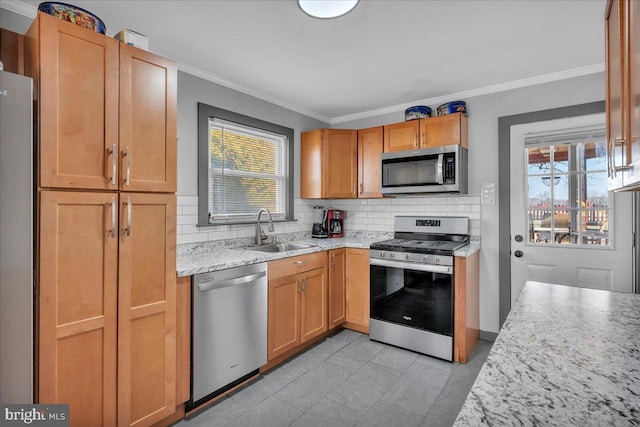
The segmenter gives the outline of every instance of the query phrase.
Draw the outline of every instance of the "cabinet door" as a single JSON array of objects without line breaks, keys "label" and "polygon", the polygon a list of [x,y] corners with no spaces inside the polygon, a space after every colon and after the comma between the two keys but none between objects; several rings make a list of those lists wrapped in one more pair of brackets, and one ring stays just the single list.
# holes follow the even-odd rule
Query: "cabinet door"
[{"label": "cabinet door", "polygon": [[640,185],[640,4],[636,1],[628,1],[628,19],[629,61],[629,104],[628,109],[630,116],[628,123],[630,124],[628,143],[629,145],[629,163],[630,169],[625,174],[623,179],[625,186],[636,186]]},{"label": "cabinet door", "polygon": [[269,281],[268,289],[268,361],[296,347],[300,342],[300,293],[302,289],[302,276],[294,275]]},{"label": "cabinet door", "polygon": [[329,251],[329,305],[328,309],[329,313],[329,329],[336,327],[345,322],[346,318],[346,295],[345,291],[346,281],[346,249],[342,248]]},{"label": "cabinet door", "polygon": [[122,426],[136,424],[149,425],[173,413],[176,406],[176,209],[176,195],[124,193],[120,195],[119,283],[118,306],[118,424]]},{"label": "cabinet door", "polygon": [[327,331],[328,330],[327,321],[328,316],[327,303],[327,269],[325,267],[303,273],[303,291],[301,292],[300,315],[301,319],[300,336],[300,343],[303,343]]},{"label": "cabinet door", "polygon": [[358,330],[362,332],[368,332],[369,322],[370,300],[370,281],[369,258],[369,250],[363,249],[347,248],[346,263],[346,321]]},{"label": "cabinet door", "polygon": [[614,165],[620,166],[624,162],[621,142],[625,136],[625,116],[623,112],[624,98],[623,71],[626,67],[623,53],[624,40],[623,31],[624,26],[623,21],[625,1],[610,1],[611,6],[605,23],[606,33],[606,110],[609,180],[609,189],[613,190],[622,187],[622,173],[615,173],[612,169]]},{"label": "cabinet door", "polygon": [[70,426],[116,426],[117,280],[118,247],[117,232],[117,198],[116,194],[43,191],[40,195],[39,290],[39,331],[38,402],[42,404],[51,403],[70,404]]},{"label": "cabinet door", "polygon": [[468,149],[468,120],[466,116],[461,113],[445,115],[420,120],[420,144],[421,148],[426,148],[450,145],[461,145]]},{"label": "cabinet door", "polygon": [[322,198],[322,176],[323,172],[322,151],[322,137],[324,129],[317,129],[312,131],[302,132],[301,137],[300,170],[300,198]]},{"label": "cabinet door", "polygon": [[357,131],[353,130],[328,129],[324,130],[323,139],[323,177],[323,198],[357,198],[356,188],[357,182]]},{"label": "cabinet door", "polygon": [[38,33],[40,68],[39,84],[40,128],[39,142],[40,152],[40,186],[56,188],[117,189],[117,171],[118,131],[118,41],[45,14],[38,14],[39,29]]},{"label": "cabinet door", "polygon": [[176,192],[176,156],[177,118],[176,114],[177,102],[177,79],[176,64],[172,61],[128,45],[120,44],[120,114],[121,190],[130,191]]},{"label": "cabinet door", "polygon": [[358,175],[359,179],[358,194],[358,198],[371,198],[382,197],[380,190],[381,181],[380,168],[380,155],[383,151],[383,134],[384,136],[383,126],[358,130]]},{"label": "cabinet door", "polygon": [[384,126],[384,152],[389,152],[410,150],[419,148],[419,123],[418,119],[413,121],[404,122]]}]

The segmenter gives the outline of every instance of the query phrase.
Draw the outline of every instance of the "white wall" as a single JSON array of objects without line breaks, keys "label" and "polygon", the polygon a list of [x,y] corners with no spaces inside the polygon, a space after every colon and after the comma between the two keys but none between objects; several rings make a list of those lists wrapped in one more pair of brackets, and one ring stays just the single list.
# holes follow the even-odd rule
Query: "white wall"
[{"label": "white wall", "polygon": [[[469,115],[469,196],[479,196],[481,183],[498,183],[498,118],[518,114],[603,100],[605,95],[604,72],[590,75],[465,99]],[[498,202],[500,195],[498,191],[495,205],[485,205],[481,207],[480,222],[480,233],[482,240],[482,248],[480,256],[480,328],[485,331],[499,332],[498,232],[500,225],[498,221]],[[403,111],[340,124],[332,127],[339,128],[354,128],[359,129],[402,121]]]}]

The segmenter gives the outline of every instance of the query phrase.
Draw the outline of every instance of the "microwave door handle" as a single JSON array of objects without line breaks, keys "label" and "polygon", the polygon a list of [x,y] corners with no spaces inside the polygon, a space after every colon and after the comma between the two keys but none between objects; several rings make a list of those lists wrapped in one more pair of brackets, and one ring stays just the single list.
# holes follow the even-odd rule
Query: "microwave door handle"
[{"label": "microwave door handle", "polygon": [[442,153],[438,155],[437,167],[436,174],[436,182],[441,185],[444,183],[443,180],[443,160],[444,156]]}]

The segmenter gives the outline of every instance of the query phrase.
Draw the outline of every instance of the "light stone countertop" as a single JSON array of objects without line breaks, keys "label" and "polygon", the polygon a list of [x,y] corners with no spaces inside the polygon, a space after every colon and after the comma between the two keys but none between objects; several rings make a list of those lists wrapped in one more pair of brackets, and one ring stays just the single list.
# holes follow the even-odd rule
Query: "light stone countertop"
[{"label": "light stone countertop", "polygon": [[[270,261],[283,258],[340,248],[357,248],[368,249],[372,243],[390,238],[390,234],[359,233],[359,234],[342,238],[315,239],[307,236],[286,241],[290,243],[313,245],[311,248],[286,252],[270,253],[257,252],[236,247],[223,247],[204,243],[200,245],[182,245],[178,247],[177,264],[177,277],[182,277],[240,266]],[[466,257],[479,250],[480,246],[477,241],[454,252],[454,256],[462,256]]]},{"label": "light stone countertop", "polygon": [[534,282],[526,282],[471,390],[455,422],[455,426],[609,426],[640,425],[640,295],[629,294]]}]

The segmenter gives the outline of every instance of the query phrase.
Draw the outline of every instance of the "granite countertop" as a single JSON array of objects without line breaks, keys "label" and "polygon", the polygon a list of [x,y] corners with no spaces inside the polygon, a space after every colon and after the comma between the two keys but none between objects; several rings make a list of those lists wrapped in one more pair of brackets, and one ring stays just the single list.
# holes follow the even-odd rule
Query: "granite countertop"
[{"label": "granite countertop", "polygon": [[[339,238],[316,239],[309,237],[298,238],[286,241],[292,243],[314,245],[308,249],[274,253],[266,253],[248,250],[238,247],[225,247],[207,244],[197,245],[191,245],[190,251],[179,247],[177,258],[177,277],[182,277],[235,267],[317,252],[346,247],[369,249],[371,243],[390,238],[390,235],[380,234],[363,234]],[[470,244],[454,252],[454,256],[460,256],[467,257],[480,249],[480,243],[474,239]]]},{"label": "granite countertop", "polygon": [[510,313],[455,422],[455,426],[543,425],[548,426],[613,426],[640,425],[640,295],[628,294],[527,281]]}]

